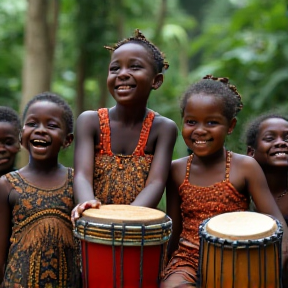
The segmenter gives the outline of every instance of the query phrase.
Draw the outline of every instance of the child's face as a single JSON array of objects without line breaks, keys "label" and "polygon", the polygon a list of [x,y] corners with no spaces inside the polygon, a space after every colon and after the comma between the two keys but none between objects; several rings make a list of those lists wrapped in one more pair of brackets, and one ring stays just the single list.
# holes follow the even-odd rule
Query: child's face
[{"label": "child's face", "polygon": [[48,101],[37,101],[30,106],[27,112],[22,133],[22,145],[27,149],[29,153],[32,158],[41,160],[42,159],[57,158],[60,148],[64,146],[66,139],[67,135],[65,122],[63,118],[63,109],[56,104]]},{"label": "child's face", "polygon": [[151,90],[152,89],[156,89],[160,87],[163,81],[163,75],[155,73],[152,56],[142,45],[133,43],[128,43],[123,45],[114,51],[111,57],[107,81],[107,85],[110,93],[118,103],[134,103],[139,104],[144,103],[145,106]]},{"label": "child's face", "polygon": [[222,149],[223,149],[224,142],[227,134],[232,132],[236,123],[236,119],[229,121],[223,114],[223,100],[210,95],[200,94],[193,94],[188,100],[184,111],[182,133],[183,138],[187,146],[198,156],[207,156],[215,153]]},{"label": "child's face", "polygon": [[279,166],[288,166],[288,122],[283,119],[271,118],[264,121],[260,124],[259,131],[257,139],[257,147],[254,153],[254,157],[260,165]]},{"label": "child's face", "polygon": [[13,168],[15,160],[16,155],[18,152],[20,148],[19,137],[18,131],[12,123],[6,122],[0,122],[0,175],[3,175],[5,173],[10,172]]}]

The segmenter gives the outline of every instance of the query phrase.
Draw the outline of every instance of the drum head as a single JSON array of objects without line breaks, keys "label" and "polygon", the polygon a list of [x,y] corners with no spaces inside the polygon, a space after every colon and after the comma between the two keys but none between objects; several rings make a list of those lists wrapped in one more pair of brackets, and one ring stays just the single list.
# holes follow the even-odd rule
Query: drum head
[{"label": "drum head", "polygon": [[252,212],[229,212],[231,213],[226,213],[215,216],[209,220],[206,224],[206,231],[213,236],[226,239],[233,240],[254,240],[263,238],[271,236],[277,229],[277,224],[275,220],[271,217],[260,213]]},{"label": "drum head", "polygon": [[167,215],[162,211],[150,208],[137,206],[127,205],[123,205],[111,204],[109,205],[101,205],[99,209],[88,209],[83,212],[83,216],[92,220],[96,222],[105,224],[110,223],[120,224],[124,223],[127,224],[140,223],[145,225],[149,224],[160,223],[164,221]]}]

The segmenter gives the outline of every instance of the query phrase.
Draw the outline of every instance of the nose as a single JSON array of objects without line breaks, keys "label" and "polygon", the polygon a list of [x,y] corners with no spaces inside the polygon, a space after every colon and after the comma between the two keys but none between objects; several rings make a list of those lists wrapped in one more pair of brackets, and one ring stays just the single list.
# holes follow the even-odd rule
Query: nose
[{"label": "nose", "polygon": [[0,143],[0,153],[3,154],[7,151],[5,147],[5,144],[4,143]]},{"label": "nose", "polygon": [[199,135],[203,135],[207,133],[206,129],[204,127],[201,123],[197,123],[197,125],[196,125],[194,130],[194,134]]},{"label": "nose", "polygon": [[46,129],[47,130],[44,124],[43,123],[39,123],[36,128],[35,131],[35,133],[46,133]]},{"label": "nose", "polygon": [[288,145],[288,143],[286,141],[285,142],[283,138],[279,137],[276,139],[275,146],[276,147],[287,147]]},{"label": "nose", "polygon": [[117,76],[118,78],[122,80],[124,79],[128,79],[130,76],[129,72],[128,74],[128,69],[126,67],[122,67],[119,71],[118,75]]}]

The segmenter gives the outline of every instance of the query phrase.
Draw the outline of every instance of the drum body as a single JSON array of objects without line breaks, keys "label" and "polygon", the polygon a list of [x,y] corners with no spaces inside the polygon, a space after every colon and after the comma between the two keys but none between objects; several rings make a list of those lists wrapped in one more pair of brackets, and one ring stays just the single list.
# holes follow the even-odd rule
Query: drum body
[{"label": "drum body", "polygon": [[271,217],[263,214],[252,212],[232,212],[219,215],[203,221],[199,228],[200,242],[199,276],[200,282],[200,287],[211,288],[281,288],[281,272],[281,247],[283,231],[280,222]]},{"label": "drum body", "polygon": [[121,287],[126,288],[135,288],[139,287],[152,288],[158,287],[160,278],[160,274],[163,270],[166,259],[166,247],[171,234],[172,222],[170,218],[164,213],[155,209],[125,205],[103,205],[98,209],[89,209],[83,212],[83,217],[77,220],[74,235],[81,239],[82,257],[82,267],[84,288],[111,288]]}]

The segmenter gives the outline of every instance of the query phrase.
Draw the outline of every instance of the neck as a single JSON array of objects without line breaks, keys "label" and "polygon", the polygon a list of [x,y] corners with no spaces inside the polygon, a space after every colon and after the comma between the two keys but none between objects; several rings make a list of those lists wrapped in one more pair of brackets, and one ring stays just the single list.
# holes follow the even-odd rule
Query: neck
[{"label": "neck", "polygon": [[147,110],[146,106],[135,107],[125,106],[119,104],[115,104],[117,105],[113,107],[110,110],[109,114],[112,120],[114,120],[129,123],[135,123],[142,122],[146,115]]},{"label": "neck", "polygon": [[276,169],[272,167],[272,169],[263,169],[269,188],[271,192],[275,197],[276,194],[276,196],[282,193],[287,190],[288,172],[287,168],[283,169]]},{"label": "neck", "polygon": [[206,166],[210,166],[214,164],[219,163],[219,161],[225,161],[226,157],[226,150],[223,146],[223,149],[221,149],[212,154],[205,156],[199,156],[195,154],[194,153],[193,161],[196,165],[198,163]]},{"label": "neck", "polygon": [[28,165],[25,167],[31,171],[35,171],[35,174],[39,174],[44,173],[48,174],[49,173],[53,173],[59,169],[62,166],[59,162],[58,164],[58,159],[51,159],[43,161],[35,161],[35,160],[30,158],[29,161]]}]

